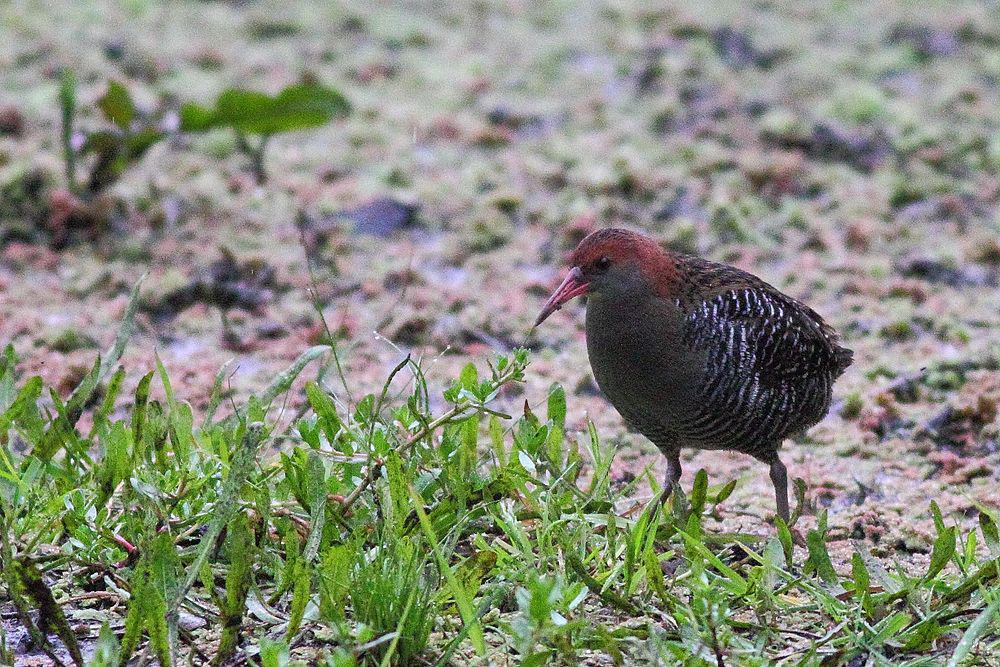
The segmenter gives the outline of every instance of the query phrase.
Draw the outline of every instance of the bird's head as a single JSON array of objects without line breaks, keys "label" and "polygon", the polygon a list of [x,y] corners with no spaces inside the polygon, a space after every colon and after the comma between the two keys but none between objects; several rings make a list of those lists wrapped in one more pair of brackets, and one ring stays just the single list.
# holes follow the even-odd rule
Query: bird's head
[{"label": "bird's head", "polygon": [[670,263],[666,254],[653,239],[633,231],[617,228],[607,228],[593,232],[582,240],[572,254],[570,259],[571,267],[567,275],[545,304],[534,325],[536,327],[568,301],[580,295],[605,295],[612,297],[637,290],[657,291],[670,269]]}]

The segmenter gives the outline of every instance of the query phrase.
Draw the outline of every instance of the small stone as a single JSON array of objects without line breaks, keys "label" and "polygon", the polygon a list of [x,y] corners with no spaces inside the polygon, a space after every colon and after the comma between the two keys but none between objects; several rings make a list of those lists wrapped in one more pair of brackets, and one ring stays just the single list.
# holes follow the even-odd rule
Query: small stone
[{"label": "small stone", "polygon": [[24,134],[27,124],[26,120],[20,110],[16,107],[12,105],[5,105],[0,108],[0,136],[20,137]]},{"label": "small stone", "polygon": [[207,620],[184,611],[179,612],[178,622],[179,626],[186,631],[191,631],[202,628],[207,626]]},{"label": "small stone", "polygon": [[381,197],[373,200],[356,208],[341,212],[338,216],[352,221],[356,232],[385,238],[416,225],[419,207],[415,205],[404,203],[388,197]]}]

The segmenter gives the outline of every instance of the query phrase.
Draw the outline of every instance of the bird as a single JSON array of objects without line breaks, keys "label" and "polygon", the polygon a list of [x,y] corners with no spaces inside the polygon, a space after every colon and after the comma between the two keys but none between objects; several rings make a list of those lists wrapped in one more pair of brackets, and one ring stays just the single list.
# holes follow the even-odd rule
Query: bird
[{"label": "bird", "polygon": [[774,489],[777,515],[789,522],[787,470],[778,453],[784,440],[799,435],[825,417],[831,404],[833,383],[851,365],[854,352],[840,345],[839,334],[812,309],[750,273],[728,265],[664,249],[650,236],[622,228],[603,228],[587,235],[571,254],[568,274],[543,306],[533,329],[574,297],[586,296],[586,345],[591,368],[599,388],[630,428],[648,438],[667,458],[662,498],[668,498],[681,476],[680,451],[685,448],[739,451],[767,464]]}]

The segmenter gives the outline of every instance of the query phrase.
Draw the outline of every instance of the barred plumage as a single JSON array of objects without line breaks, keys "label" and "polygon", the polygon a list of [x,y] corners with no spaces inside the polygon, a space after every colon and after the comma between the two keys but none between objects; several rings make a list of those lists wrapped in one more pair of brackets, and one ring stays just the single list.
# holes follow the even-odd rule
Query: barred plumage
[{"label": "barred plumage", "polygon": [[683,343],[692,349],[707,352],[704,376],[708,383],[698,397],[704,418],[677,424],[675,430],[692,446],[709,449],[733,449],[769,462],[782,440],[817,423],[827,412],[832,396],[832,383],[851,362],[851,352],[838,345],[836,334],[814,311],[757,278],[735,268],[685,256],[673,255],[686,285],[674,303],[684,315]]},{"label": "barred plumage", "polygon": [[587,293],[587,347],[597,384],[628,423],[656,444],[668,458],[667,488],[680,478],[679,449],[688,448],[736,450],[770,464],[780,516],[788,518],[786,470],[776,454],[783,440],[817,423],[829,409],[833,383],[851,363],[852,353],[838,344],[838,335],[813,310],[752,275],[735,268],[684,255],[664,251],[651,239],[625,230],[601,230],[584,239],[573,255],[574,270],[548,303],[539,322],[563,302],[580,293]]}]

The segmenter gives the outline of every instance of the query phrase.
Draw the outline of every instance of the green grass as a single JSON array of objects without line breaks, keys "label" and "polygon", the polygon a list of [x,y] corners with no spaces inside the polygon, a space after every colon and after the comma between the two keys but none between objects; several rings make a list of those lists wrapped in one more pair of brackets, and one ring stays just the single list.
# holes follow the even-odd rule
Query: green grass
[{"label": "green grass", "polygon": [[[134,387],[125,387],[119,361],[132,327],[135,295],[115,344],[66,400],[44,387],[40,378],[20,378],[11,346],[0,361],[0,595],[8,599],[39,650],[77,664],[116,665],[140,657],[168,664],[220,664],[234,658],[261,665],[582,664],[770,665],[977,664],[996,656],[1000,546],[996,513],[981,507],[979,531],[964,534],[931,503],[937,534],[926,571],[910,574],[857,545],[850,572],[833,568],[825,515],[794,545],[795,527],[761,528],[769,537],[717,533],[710,519],[735,484],[712,485],[702,470],[688,496],[678,492],[667,505],[635,503],[633,484],[620,489],[609,477],[614,453],[592,429],[581,437],[566,433],[566,394],[556,385],[544,396],[528,396],[523,415],[505,415],[497,407],[528,370],[528,352],[519,350],[481,370],[470,365],[444,390],[432,388],[419,362],[407,357],[393,370],[380,393],[351,400],[333,347],[312,347],[259,395],[220,419],[221,374],[208,413],[199,417],[171,388],[168,370],[160,363]],[[320,370],[305,386],[306,408],[292,419],[282,418],[285,393],[313,366]]]}]

